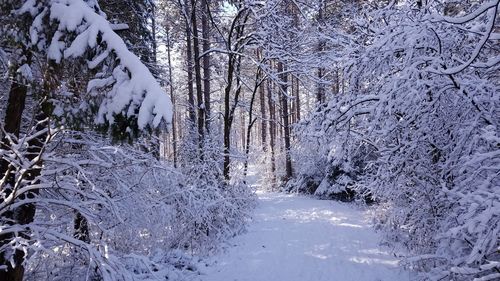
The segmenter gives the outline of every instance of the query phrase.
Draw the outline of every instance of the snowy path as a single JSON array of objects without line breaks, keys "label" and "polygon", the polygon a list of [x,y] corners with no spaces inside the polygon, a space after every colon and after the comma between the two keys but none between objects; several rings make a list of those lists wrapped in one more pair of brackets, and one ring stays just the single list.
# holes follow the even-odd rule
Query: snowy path
[{"label": "snowy path", "polygon": [[212,265],[203,269],[201,280],[206,281],[348,281],[402,281],[410,279],[408,274],[397,267],[397,260],[378,245],[379,237],[367,223],[365,213],[357,208],[341,203],[285,194],[258,192],[260,202],[255,212],[254,220],[249,224],[248,232],[231,241],[232,246],[227,252],[215,257]]}]

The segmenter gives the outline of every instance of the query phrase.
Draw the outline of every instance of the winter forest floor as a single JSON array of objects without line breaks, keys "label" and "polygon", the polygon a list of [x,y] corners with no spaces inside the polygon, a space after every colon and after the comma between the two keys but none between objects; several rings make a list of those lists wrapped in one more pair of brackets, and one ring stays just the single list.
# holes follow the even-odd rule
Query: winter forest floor
[{"label": "winter forest floor", "polygon": [[248,232],[229,242],[232,246],[225,252],[213,258],[209,266],[202,269],[201,281],[314,281],[331,280],[376,281],[409,280],[409,273],[398,267],[398,260],[379,244],[380,237],[370,225],[367,211],[353,205],[331,201],[324,201],[302,196],[267,192],[259,190],[256,175],[249,175],[250,180],[257,189],[259,204],[249,225]]}]

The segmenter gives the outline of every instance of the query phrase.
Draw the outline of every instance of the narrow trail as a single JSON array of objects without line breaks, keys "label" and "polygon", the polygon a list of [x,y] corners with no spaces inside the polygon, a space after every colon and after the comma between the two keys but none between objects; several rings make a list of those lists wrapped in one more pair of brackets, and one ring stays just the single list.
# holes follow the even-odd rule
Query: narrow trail
[{"label": "narrow trail", "polygon": [[397,266],[398,261],[379,245],[380,237],[369,225],[366,212],[348,204],[330,201],[323,201],[302,196],[274,193],[259,192],[259,205],[255,211],[254,218],[248,228],[248,232],[230,241],[233,246],[226,252],[213,258],[212,264],[202,270],[201,281],[342,281],[400,281],[409,280],[409,275]]}]

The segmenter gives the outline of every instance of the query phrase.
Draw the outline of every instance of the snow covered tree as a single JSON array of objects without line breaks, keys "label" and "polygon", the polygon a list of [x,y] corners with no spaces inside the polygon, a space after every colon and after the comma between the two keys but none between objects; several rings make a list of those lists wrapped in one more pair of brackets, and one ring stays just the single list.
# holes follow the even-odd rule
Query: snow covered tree
[{"label": "snow covered tree", "polygon": [[[21,280],[23,276],[23,266],[25,257],[30,254],[32,242],[30,238],[36,230],[32,224],[37,205],[48,201],[39,196],[42,189],[47,188],[40,177],[45,174],[42,167],[46,166],[44,155],[54,137],[55,128],[52,121],[68,126],[77,122],[89,127],[97,125],[110,128],[116,138],[134,138],[139,130],[157,127],[162,122],[166,124],[171,123],[172,109],[170,100],[146,67],[128,49],[101,12],[96,2],[78,0],[60,1],[56,0],[15,2],[1,2],[7,8],[2,15],[11,20],[11,26],[18,34],[7,34],[2,36],[2,44],[12,48],[14,72],[3,128],[5,136],[2,141],[1,189],[2,223],[0,248],[2,269],[0,274],[7,280]],[[76,93],[69,91],[62,71],[72,62],[83,62],[94,73],[94,78],[89,81],[86,91]],[[34,83],[40,83],[32,88],[33,98],[29,100],[34,111],[25,112],[26,80],[36,75]],[[21,137],[21,119],[27,114],[35,114],[31,124]],[[42,64],[35,67],[30,64],[32,55],[42,59]],[[70,106],[64,103],[71,100]]]},{"label": "snow covered tree", "polygon": [[[128,51],[123,41],[113,30],[104,17],[94,11],[98,6],[91,7],[83,1],[54,1],[50,7],[50,19],[57,24],[57,31],[53,34],[47,47],[48,58],[53,60],[57,63],[63,59],[75,59],[87,55],[89,69],[100,70],[88,84],[87,90],[89,101],[81,97],[82,102],[77,106],[79,110],[97,110],[96,124],[107,124],[118,134],[134,136],[137,129],[143,129],[158,126],[162,120],[170,122],[172,114],[170,99],[147,69],[134,54]],[[45,14],[43,9],[33,10],[25,5],[24,10],[29,11],[35,19]],[[31,29],[42,31],[44,27],[33,25]],[[31,40],[40,42],[41,38],[35,38]],[[82,11],[77,13],[73,11]]]},{"label": "snow covered tree", "polygon": [[[335,186],[348,186],[364,194],[371,194],[380,204],[380,222],[394,239],[404,244],[413,256],[407,260],[414,268],[427,272],[430,279],[451,280],[493,280],[498,278],[498,260],[499,227],[498,204],[500,194],[497,189],[499,183],[498,132],[499,85],[497,77],[499,64],[497,36],[499,1],[481,1],[462,3],[450,1],[394,1],[365,6],[363,19],[358,19],[356,29],[349,35],[353,40],[345,56],[346,94],[330,98],[326,107],[311,117],[304,132],[305,141],[317,140],[323,149],[317,156],[323,161],[343,168],[345,176],[356,170],[357,176],[327,184],[325,188],[335,189]],[[325,165],[311,159],[311,168],[318,164]],[[356,162],[360,155],[365,159],[360,163]]]}]

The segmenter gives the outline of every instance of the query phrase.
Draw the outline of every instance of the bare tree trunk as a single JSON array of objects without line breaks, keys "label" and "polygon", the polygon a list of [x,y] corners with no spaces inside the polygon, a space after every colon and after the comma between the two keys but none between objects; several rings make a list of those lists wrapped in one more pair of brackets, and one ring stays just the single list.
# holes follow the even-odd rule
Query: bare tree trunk
[{"label": "bare tree trunk", "polygon": [[[15,65],[11,67],[14,78],[12,82],[7,103],[6,112],[4,118],[4,129],[6,133],[19,137],[22,117],[24,111],[27,92],[28,87],[15,72],[19,65]],[[5,256],[6,252],[0,252],[0,265],[7,268],[4,270],[0,270],[0,280],[8,280],[19,281],[23,279],[24,269],[21,263],[24,259],[24,254],[20,251],[15,251],[14,257],[14,261],[18,266],[14,269],[8,260]],[[9,196],[13,191],[12,189],[15,183],[15,176],[11,170],[10,164],[7,160],[2,158],[0,161],[0,179],[7,179],[4,189],[5,197]],[[0,247],[8,244],[14,237],[12,234],[4,234],[0,236]],[[14,211],[6,212],[6,216],[2,218],[2,223],[11,224],[12,220],[16,220]],[[10,145],[6,135],[1,142],[1,148],[5,150],[10,150]],[[25,55],[29,52],[23,51]],[[1,203],[4,199],[0,198]]]},{"label": "bare tree trunk", "polygon": [[[265,153],[267,149],[267,135],[266,137],[267,131],[267,126],[266,126],[268,121],[266,115],[265,93],[265,84],[263,80],[259,87],[260,100],[261,120],[261,138],[262,148]],[[257,52],[262,56],[261,51]],[[261,60],[260,56],[259,58],[259,62]]]},{"label": "bare tree trunk", "polygon": [[263,83],[262,71],[259,65],[258,67],[255,79],[255,84],[251,97],[248,116],[248,124],[246,132],[245,160],[244,167],[244,178],[246,178],[248,167],[250,149],[251,137],[251,133],[253,126],[257,120],[257,118],[254,118],[253,114],[253,110],[257,93]]},{"label": "bare tree trunk", "polygon": [[296,122],[300,122],[301,118],[301,108],[300,91],[300,87],[299,78],[297,77],[295,77],[295,95],[294,93],[295,101],[295,110]]},{"label": "bare tree trunk", "polygon": [[311,112],[311,104],[310,99],[311,99],[310,95],[305,95],[306,102],[305,106],[306,105],[307,112]]},{"label": "bare tree trunk", "polygon": [[[12,82],[9,94],[5,117],[4,118],[4,129],[6,133],[14,134],[18,138],[20,131],[21,119],[25,106],[25,102],[27,91],[27,86],[18,80],[14,79]],[[6,144],[2,141],[2,145]],[[5,162],[2,158],[1,162]],[[4,172],[4,168],[0,171]]]},{"label": "bare tree trunk", "polygon": [[[234,123],[235,112],[239,102],[241,91],[241,82],[239,77],[241,65],[241,56],[237,56],[233,54],[230,54],[230,64],[228,70],[232,72],[228,74],[228,82],[230,77],[231,81],[226,86],[225,93],[225,97],[224,132],[224,162],[223,173],[226,180],[230,180],[230,155],[231,141],[230,137],[233,121]],[[234,97],[234,101],[232,106],[230,106],[230,96],[232,85],[232,80],[235,73],[236,75],[236,88]]]},{"label": "bare tree trunk", "polygon": [[291,179],[293,175],[291,158],[290,151],[291,142],[290,141],[290,128],[289,123],[288,100],[287,92],[288,84],[288,75],[285,71],[284,63],[278,62],[278,72],[280,77],[281,89],[280,98],[281,96],[281,102],[283,122],[284,140],[285,161],[286,175],[284,179],[285,182]]},{"label": "bare tree trunk", "polygon": [[[240,133],[241,149],[244,150],[245,150],[246,142],[246,128],[245,113],[242,107],[240,110],[240,127],[241,131]],[[243,100],[243,97],[242,98]]]},{"label": "bare tree trunk", "polygon": [[269,79],[268,84],[268,88],[267,95],[268,99],[269,115],[269,129],[271,157],[270,161],[271,163],[272,184],[275,185],[276,183],[276,175],[275,152],[276,129],[276,123],[275,104],[272,97],[272,83]]},{"label": "bare tree trunk", "polygon": [[152,40],[152,53],[153,51],[152,57],[154,65],[154,68],[156,68],[157,64],[157,40],[156,33],[157,35],[156,18],[156,6],[153,2],[152,6],[152,10],[151,12],[152,14],[150,18],[151,20],[151,32],[153,37]]},{"label": "bare tree trunk", "polygon": [[170,95],[172,100],[173,108],[174,113],[172,123],[172,139],[173,157],[174,167],[178,168],[177,167],[177,134],[176,129],[178,120],[177,119],[176,101],[174,93],[173,78],[172,71],[171,52],[171,48],[170,31],[168,30],[166,31],[167,47],[167,53],[169,72],[168,70],[169,78],[169,85]]},{"label": "bare tree trunk", "polygon": [[211,103],[210,99],[211,91],[210,81],[211,77],[210,68],[210,55],[208,52],[210,48],[210,32],[208,16],[209,2],[208,0],[202,0],[202,20],[203,50],[204,55],[203,58],[203,82],[205,118],[205,128],[208,133],[210,132],[211,112]]},{"label": "bare tree trunk", "polygon": [[191,0],[191,24],[193,35],[194,66],[195,70],[195,74],[196,94],[197,100],[198,122],[198,137],[199,155],[202,160],[203,158],[203,151],[202,151],[204,140],[205,113],[204,108],[205,105],[203,99],[202,82],[201,73],[199,41],[198,27],[197,22],[196,6],[197,0]]},{"label": "bare tree trunk", "polygon": [[[156,5],[152,2],[152,7],[150,19],[151,19],[151,23],[152,43],[152,72],[156,79],[158,77],[159,73],[157,66],[157,42],[156,11]],[[149,145],[150,146],[149,150],[156,159],[160,161],[161,155],[160,147],[161,145],[161,140],[160,138],[161,130],[157,129],[152,132],[155,137],[148,139]]]},{"label": "bare tree trunk", "polygon": [[225,88],[224,99],[224,126],[223,130],[224,154],[223,173],[225,180],[230,180],[230,151],[231,145],[230,138],[233,116],[230,108],[230,104],[231,92],[234,70],[234,54],[229,54],[228,65],[228,71],[227,84]]},{"label": "bare tree trunk", "polygon": [[322,68],[318,68],[317,73],[317,77],[318,81],[316,97],[317,104],[319,105],[323,103],[325,99],[325,90],[322,79],[323,81],[324,69]]},{"label": "bare tree trunk", "polygon": [[289,77],[291,81],[290,80],[291,93],[292,99],[290,99],[289,104],[289,116],[290,116],[289,120],[290,124],[295,124],[296,122],[296,112],[295,107],[296,109],[295,92],[295,80],[293,75],[292,75]]},{"label": "bare tree trunk", "polygon": [[[189,4],[187,0],[185,2],[185,15],[186,49],[186,53],[188,86],[188,103],[189,107],[188,111],[190,124],[189,125],[190,129],[193,129],[196,123],[196,112],[194,100],[193,75],[193,66],[192,43],[192,36],[190,24],[190,20],[187,18],[190,13]],[[191,134],[194,132],[188,132]]]},{"label": "bare tree trunk", "polygon": [[[25,105],[26,91],[26,86],[13,81],[9,96],[5,119],[5,124],[4,126],[5,132],[18,136],[22,113]],[[20,266],[13,268],[11,265],[9,260],[4,257],[6,253],[0,251],[0,266],[6,266],[6,270],[0,270],[0,280],[22,280],[22,272],[24,269]],[[11,190],[15,180],[14,175],[7,175],[10,173],[9,162],[2,158],[0,161],[0,178],[7,178],[7,184]],[[10,234],[0,235],[0,246],[3,246],[9,243],[14,236]],[[21,265],[18,262],[23,260],[23,254],[16,251],[14,259],[17,265]],[[6,219],[3,223],[8,223],[7,221],[13,219],[14,213],[10,212],[2,220]],[[8,140],[4,139],[2,142],[2,149],[9,150]],[[13,191],[6,188],[4,191],[7,198]],[[4,202],[1,198],[0,202]],[[21,276],[20,278],[16,276]]]},{"label": "bare tree trunk", "polygon": [[184,139],[185,133],[182,126],[181,126],[183,118],[183,116],[184,116],[180,110],[177,110],[177,112],[174,111],[175,116],[176,114],[177,128],[177,139],[180,140]]},{"label": "bare tree trunk", "polygon": [[[38,158],[36,162],[24,175],[23,179],[15,179],[15,175],[9,175],[11,167],[7,161],[3,160],[0,166],[0,176],[10,178],[11,183],[7,183],[11,189],[14,185],[14,180],[18,182],[29,182],[32,184],[37,184],[36,179],[41,174],[42,161],[40,156],[43,152],[48,132],[42,133],[48,125],[47,119],[51,114],[52,107],[50,103],[50,94],[58,85],[58,80],[55,73],[57,65],[51,60],[44,75],[44,82],[40,96],[41,102],[35,120],[36,124],[34,133],[38,135],[28,141],[28,147],[26,156],[28,160],[32,161]],[[19,134],[24,107],[27,87],[22,85],[20,81],[15,81],[9,95],[9,103],[7,107],[7,113],[5,117],[5,123],[10,124],[4,128],[13,134]],[[13,260],[16,266],[14,269],[10,263],[10,259],[5,259],[6,252],[0,252],[0,265],[7,268],[4,270],[0,270],[0,280],[17,281],[22,281],[24,274],[24,270],[23,263],[25,258],[25,254],[22,250],[14,249]],[[27,203],[20,206],[5,216],[6,223],[11,224],[25,225],[33,222],[36,209],[35,205],[31,203]],[[12,203],[18,203],[23,200],[30,200],[34,198],[38,195],[39,191],[35,189],[29,192],[18,195]],[[0,247],[5,245],[15,238],[14,234],[7,234],[0,237]],[[15,236],[28,237],[30,234],[21,229]],[[9,144],[2,140],[2,147],[9,150]],[[21,95],[18,97],[13,97],[13,95]],[[11,190],[10,192],[16,192],[16,190]],[[5,193],[9,193],[8,189]]]},{"label": "bare tree trunk", "polygon": [[[317,104],[319,105],[323,103],[325,99],[325,90],[323,80],[325,70],[321,67],[320,66],[317,70],[317,77],[318,81],[317,86],[317,91],[316,96]],[[321,1],[321,5],[319,8],[318,14],[318,18],[319,32],[323,31],[322,30],[323,18],[323,13],[324,5],[323,1]],[[320,38],[317,47],[317,52],[321,55],[324,50],[324,41]]]},{"label": "bare tree trunk", "polygon": [[[226,46],[231,51],[228,55],[228,62],[227,83],[224,92],[224,121],[223,134],[224,150],[223,175],[225,180],[229,182],[230,176],[230,162],[231,138],[230,140],[231,131],[236,109],[238,105],[241,91],[241,81],[239,76],[241,69],[241,61],[242,57],[232,52],[233,48],[232,44],[233,34],[236,39],[236,43],[234,49],[240,52],[243,51],[243,47],[239,45],[243,43],[238,40],[243,36],[249,15],[246,9],[241,9],[235,17],[231,25]],[[233,85],[233,79],[236,78],[236,87],[232,107],[231,104],[231,93]]]}]

